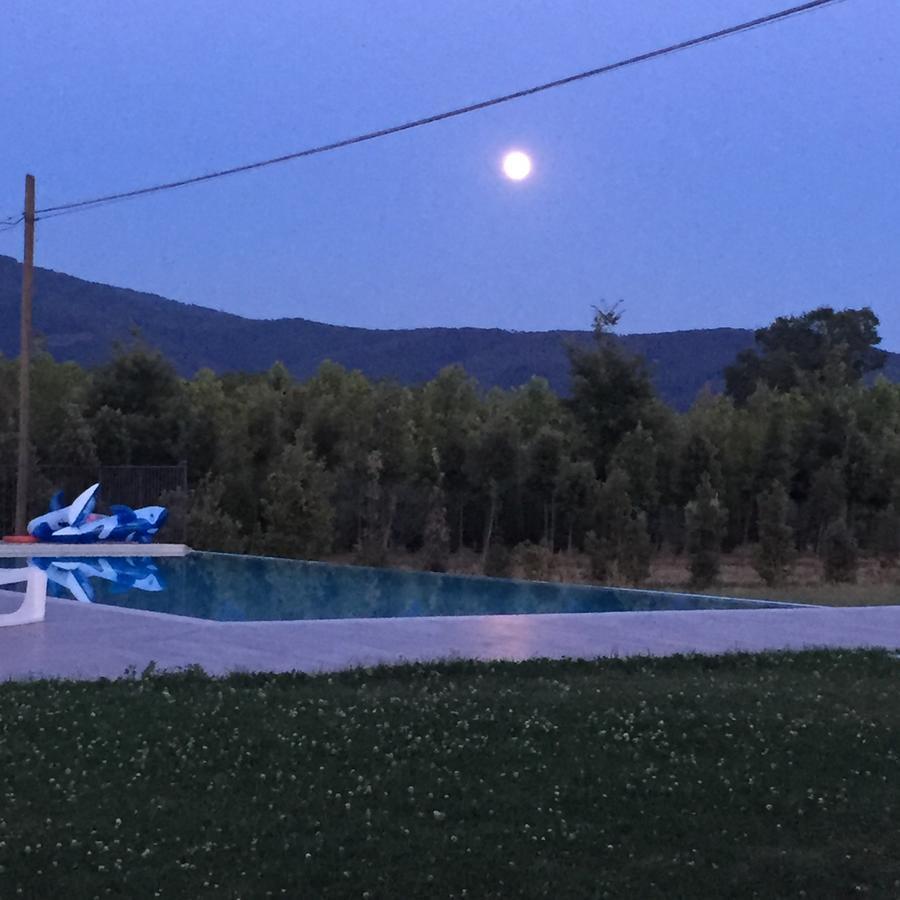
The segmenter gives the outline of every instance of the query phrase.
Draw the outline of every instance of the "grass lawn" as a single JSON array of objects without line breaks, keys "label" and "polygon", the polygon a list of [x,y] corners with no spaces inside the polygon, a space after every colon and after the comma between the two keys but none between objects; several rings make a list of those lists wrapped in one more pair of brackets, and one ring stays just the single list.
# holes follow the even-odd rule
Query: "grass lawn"
[{"label": "grass lawn", "polygon": [[832,898],[900,896],[900,659],[885,653],[819,653],[590,662],[463,663],[370,670],[325,677],[244,675],[216,681],[194,672],[97,683],[40,682],[0,684],[0,897],[57,898],[121,897],[212,898],[512,898]]}]

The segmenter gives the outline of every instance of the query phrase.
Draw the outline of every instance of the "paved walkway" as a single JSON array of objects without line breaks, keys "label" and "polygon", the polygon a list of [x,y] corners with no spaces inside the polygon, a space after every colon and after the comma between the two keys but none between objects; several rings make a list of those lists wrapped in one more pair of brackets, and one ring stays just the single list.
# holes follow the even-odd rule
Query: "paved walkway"
[{"label": "paved walkway", "polygon": [[[142,671],[152,660],[161,669],[197,664],[213,675],[236,671],[329,671],[361,665],[447,658],[504,659],[661,655],[691,652],[711,653],[828,647],[882,647],[900,650],[900,606],[848,608],[810,607],[806,608],[414,618],[238,623],[222,623],[50,599],[45,622],[0,629],[0,680],[45,676],[83,678],[118,677],[130,666]],[[0,613],[13,610],[23,595],[0,591]]]}]

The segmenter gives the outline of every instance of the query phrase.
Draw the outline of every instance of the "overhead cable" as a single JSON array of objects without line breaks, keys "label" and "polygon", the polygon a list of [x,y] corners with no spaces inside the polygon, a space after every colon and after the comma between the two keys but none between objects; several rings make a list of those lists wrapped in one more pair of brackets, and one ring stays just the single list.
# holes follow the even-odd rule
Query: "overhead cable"
[{"label": "overhead cable", "polygon": [[69,213],[116,201],[125,200],[213,180],[328,152],[410,130],[492,107],[621,69],[765,26],[839,2],[844,0],[811,0],[805,3],[745,22],[562,78],[457,108],[403,123],[267,159],[199,175],[140,188],[42,208],[35,211],[38,218]]}]

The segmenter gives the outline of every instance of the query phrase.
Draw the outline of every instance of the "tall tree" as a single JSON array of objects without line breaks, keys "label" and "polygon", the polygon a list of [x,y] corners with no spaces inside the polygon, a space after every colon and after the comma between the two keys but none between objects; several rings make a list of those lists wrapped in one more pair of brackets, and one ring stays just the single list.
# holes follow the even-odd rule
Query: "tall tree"
[{"label": "tall tree", "polygon": [[754,559],[754,567],[767,585],[781,584],[786,578],[791,564],[796,556],[793,528],[789,524],[790,501],[786,490],[780,481],[773,480],[768,490],[759,494],[757,499],[759,543]]},{"label": "tall tree", "polygon": [[388,527],[385,520],[384,493],[382,482],[384,465],[380,450],[370,450],[366,460],[366,479],[362,505],[360,538],[357,547],[357,560],[360,564],[370,566],[385,566],[387,559]]},{"label": "tall tree", "polygon": [[511,415],[515,418],[520,428],[523,439],[531,441],[542,429],[549,428],[563,430],[568,424],[567,412],[558,394],[553,391],[545,378],[535,376],[520,387],[511,389],[509,397],[509,407]]},{"label": "tall tree", "polygon": [[612,465],[626,473],[628,477],[630,497],[635,507],[651,516],[655,514],[659,503],[660,495],[658,485],[658,453],[653,434],[639,422],[635,429],[626,434],[619,443],[612,457]]},{"label": "tall tree", "polygon": [[482,543],[482,560],[486,562],[491,542],[495,541],[499,515],[504,499],[517,482],[520,472],[519,453],[521,442],[517,423],[500,404],[496,403],[489,411],[481,429],[475,454],[469,461],[468,468],[472,484],[476,487],[484,510]]},{"label": "tall tree", "polygon": [[423,559],[425,568],[429,571],[436,572],[443,572],[447,570],[450,548],[450,535],[447,520],[446,497],[441,486],[437,484],[430,489],[423,536]]},{"label": "tall tree", "polygon": [[[900,509],[893,498],[890,503],[875,515],[873,547],[882,568],[888,568],[896,565],[900,556]],[[900,493],[895,490],[894,495]]]},{"label": "tall tree", "polygon": [[683,447],[678,461],[676,490],[680,504],[685,505],[694,498],[704,477],[708,478],[716,492],[721,490],[723,483],[723,473],[718,449],[709,436],[701,431],[692,430]]},{"label": "tall tree", "polygon": [[642,510],[633,509],[625,525],[620,546],[618,564],[619,574],[629,583],[633,585],[639,585],[649,577],[652,554],[652,546],[647,524],[647,514]]},{"label": "tall tree", "polygon": [[379,514],[382,522],[381,532],[382,552],[386,555],[394,535],[398,517],[401,521],[412,514],[409,502],[402,510],[406,515],[397,516],[402,502],[412,498],[416,474],[416,455],[417,445],[412,393],[409,389],[392,382],[385,381],[377,384],[373,393],[373,415],[372,446],[380,455],[380,484],[383,495],[382,506]]},{"label": "tall tree", "polygon": [[835,459],[817,471],[813,477],[811,489],[806,509],[808,538],[817,553],[822,552],[822,543],[826,530],[833,521],[840,520],[846,525],[847,497],[843,466],[840,461]]},{"label": "tall tree", "polygon": [[627,539],[628,526],[635,512],[630,492],[630,481],[626,471],[612,467],[599,492],[596,516],[597,530],[610,564],[616,563],[620,560],[624,543]]},{"label": "tall tree", "polygon": [[542,525],[541,540],[552,547],[555,543],[556,531],[557,497],[564,452],[564,436],[558,429],[545,426],[536,433],[527,448],[526,459],[527,473],[525,483],[536,501],[536,505],[542,512]]},{"label": "tall tree", "polygon": [[776,403],[768,414],[757,475],[757,485],[759,490],[767,489],[774,480],[787,489],[790,485],[794,474],[793,455],[793,436],[787,415],[780,405]]},{"label": "tall tree", "polygon": [[610,331],[618,322],[618,315],[613,311],[597,310],[594,320],[593,347],[571,345],[568,349],[571,373],[571,389],[568,404],[578,424],[584,431],[596,471],[604,476],[612,454],[623,437],[642,422],[646,424],[656,416],[657,402],[650,375],[642,358],[629,354]]},{"label": "tall tree", "polygon": [[85,409],[90,376],[73,362],[58,363],[47,353],[39,351],[33,359],[31,367],[31,390],[32,394],[30,435],[34,445],[36,461],[41,466],[83,468],[87,470],[82,477],[91,477],[89,471],[97,465],[96,445]]},{"label": "tall tree", "polygon": [[689,555],[689,567],[692,587],[699,589],[703,589],[714,583],[720,572],[722,541],[728,513],[722,505],[708,473],[703,474],[694,499],[687,504],[686,514],[687,547]]},{"label": "tall tree", "polygon": [[826,380],[851,384],[884,365],[885,354],[875,347],[881,341],[878,332],[879,319],[870,308],[837,310],[824,306],[798,316],[779,317],[770,325],[755,332],[756,349],[744,350],[725,372],[726,392],[739,403],[745,404],[760,383],[778,391],[788,391],[802,385]]},{"label": "tall tree", "polygon": [[333,480],[325,470],[324,465],[314,454],[308,436],[299,429],[293,443],[284,448],[267,479],[262,505],[266,544],[269,551],[277,554],[313,558],[329,551],[332,543],[333,509],[331,498]]},{"label": "tall tree", "polygon": [[[118,346],[112,360],[94,371],[87,392],[87,410],[89,419],[100,417],[99,427],[107,427],[115,421],[115,431],[121,432],[115,438],[96,442],[103,464],[171,465],[180,462],[186,409],[182,382],[171,363],[155,350],[137,340],[131,347]],[[110,451],[126,453],[126,458],[105,456]]]},{"label": "tall tree", "polygon": [[599,486],[593,466],[589,461],[566,459],[561,467],[557,492],[562,512],[567,548],[571,552],[575,546],[581,546],[585,534],[592,526],[596,508]]},{"label": "tall tree", "polygon": [[473,461],[477,440],[481,402],[475,381],[459,366],[451,366],[441,370],[438,375],[422,387],[417,434],[420,439],[420,456],[422,469],[430,468],[433,452],[438,454],[448,506],[448,518],[451,529],[451,544],[458,548],[466,542],[466,509],[474,490],[471,478],[475,465]]},{"label": "tall tree", "polygon": [[75,402],[69,402],[58,410],[55,429],[46,442],[36,443],[38,459],[52,468],[65,468],[80,471],[80,477],[84,480],[93,478],[99,461],[91,425],[84,415],[82,406]]}]

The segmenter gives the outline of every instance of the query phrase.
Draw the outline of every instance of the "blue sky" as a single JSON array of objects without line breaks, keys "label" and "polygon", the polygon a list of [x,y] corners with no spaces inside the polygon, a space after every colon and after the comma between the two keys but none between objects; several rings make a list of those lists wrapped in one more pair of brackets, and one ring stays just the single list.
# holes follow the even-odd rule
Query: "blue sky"
[{"label": "blue sky", "polygon": [[[473,115],[308,160],[38,223],[38,265],[255,317],[298,316],[334,323],[384,327],[463,325],[532,329],[588,327],[592,303],[623,299],[625,332],[720,326],[754,326],[819,305],[871,305],[881,317],[885,347],[900,350],[900,165],[900,93],[896,49],[900,44],[900,7],[892,0],[850,0],[767,28]],[[238,3],[227,0],[78,0],[5,0],[0,35],[0,216],[20,211],[24,172],[36,174],[40,207],[252,161],[440,111],[578,71],[777,10],[789,2],[742,0],[696,2],[597,0],[323,0]],[[518,185],[500,177],[499,158],[512,146],[528,150],[536,163],[533,177]],[[0,253],[21,256],[21,231],[0,235]]]}]

